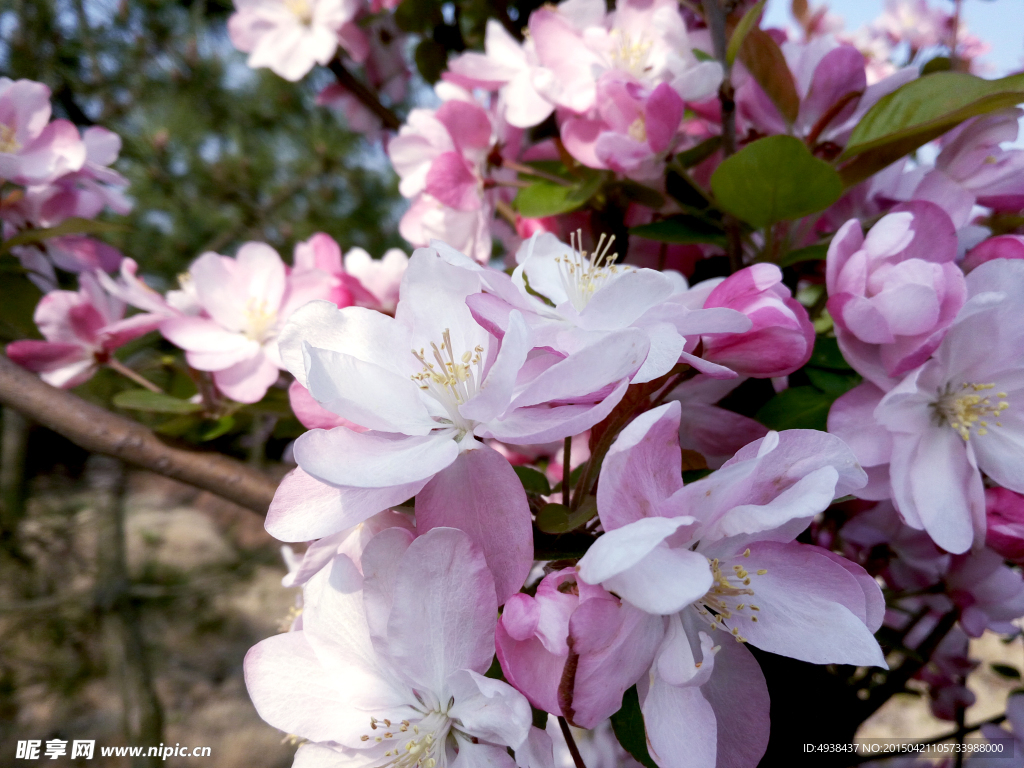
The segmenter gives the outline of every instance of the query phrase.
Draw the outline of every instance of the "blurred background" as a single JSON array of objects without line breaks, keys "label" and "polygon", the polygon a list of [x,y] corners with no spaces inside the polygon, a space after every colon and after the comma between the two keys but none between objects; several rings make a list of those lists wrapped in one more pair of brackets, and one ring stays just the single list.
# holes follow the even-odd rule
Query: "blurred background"
[{"label": "blurred background", "polygon": [[[209,745],[217,768],[289,766],[296,744],[260,721],[247,698],[240,668],[246,649],[290,622],[297,595],[279,585],[285,569],[278,544],[265,533],[259,516],[209,494],[92,455],[4,409],[0,434],[0,765],[13,764],[16,740],[95,739],[98,745]],[[390,247],[404,247],[396,227],[405,205],[381,143],[349,129],[342,114],[317,103],[317,95],[334,77],[322,67],[296,85],[249,67],[228,40],[225,25],[233,5],[223,0],[0,0],[0,76],[38,80],[52,88],[55,114],[82,126],[101,125],[121,135],[123,146],[116,168],[130,180],[131,214],[105,217],[122,226],[104,239],[139,262],[151,286],[166,290],[198,254],[209,249],[230,255],[245,240],[268,241],[289,261],[293,244],[323,230],[347,249],[359,245],[377,257]],[[448,52],[481,47],[485,20],[498,13],[524,20],[539,2],[404,0],[394,18],[413,75],[403,98],[386,102],[399,115],[435,101],[431,90]],[[165,434],[232,455],[279,477],[287,470],[287,446],[301,430],[282,397],[240,411],[226,423],[162,427]],[[1019,0],[963,0],[962,22],[991,49],[978,59],[987,78],[1024,68],[1024,4]],[[30,315],[41,294],[23,275],[0,271],[0,343],[36,335]],[[974,722],[997,712],[1016,682],[993,671],[1000,660],[1021,658],[1020,639],[1012,645],[990,644],[972,684],[980,699],[967,717]],[[865,735],[929,737],[949,727],[931,719],[925,702],[899,700],[866,723]],[[880,15],[884,0],[836,0],[829,7],[851,33]],[[165,390],[176,392],[170,350],[150,339],[127,351],[135,368],[166,367]],[[77,393],[105,403],[120,383],[103,370]],[[788,0],[769,0],[766,26],[793,27]],[[62,759],[61,765],[130,765],[130,759],[97,758],[92,761]],[[163,765],[196,765],[197,758],[170,758]]]}]

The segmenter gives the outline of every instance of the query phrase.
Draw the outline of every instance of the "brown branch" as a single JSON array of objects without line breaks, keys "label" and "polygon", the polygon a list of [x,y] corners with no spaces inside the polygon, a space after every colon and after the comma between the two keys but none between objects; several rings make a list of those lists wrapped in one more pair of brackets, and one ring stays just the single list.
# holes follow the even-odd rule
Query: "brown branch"
[{"label": "brown branch", "polygon": [[[724,0],[702,0],[704,16],[711,35],[715,57],[721,64],[723,69],[723,79],[719,89],[719,97],[721,108],[722,143],[723,159],[735,154],[736,148],[735,90],[731,80],[731,68],[727,58],[727,47],[728,43],[726,21],[727,14],[723,4]],[[726,249],[729,260],[731,272],[736,272],[743,267],[740,221],[730,214],[725,214],[722,219],[725,230],[727,245]]]},{"label": "brown branch", "polygon": [[402,122],[394,112],[382,104],[376,94],[366,85],[352,74],[339,59],[335,58],[328,65],[340,85],[351,93],[381,120],[385,128],[392,130],[398,130]]},{"label": "brown branch", "polygon": [[0,404],[11,407],[30,419],[60,434],[87,450],[110,456],[215,494],[265,516],[276,489],[276,483],[262,474],[231,458],[212,453],[203,453],[171,447],[163,442],[151,431],[133,420],[114,414],[71,393],[48,385],[4,356],[0,356]]}]

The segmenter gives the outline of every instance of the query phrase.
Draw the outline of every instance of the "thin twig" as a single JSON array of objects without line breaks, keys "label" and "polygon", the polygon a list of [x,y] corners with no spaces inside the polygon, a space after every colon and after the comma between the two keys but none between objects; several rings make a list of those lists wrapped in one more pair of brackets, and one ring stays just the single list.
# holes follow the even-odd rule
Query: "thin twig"
[{"label": "thin twig", "polygon": [[402,124],[401,119],[390,109],[382,104],[376,94],[366,85],[352,74],[339,59],[335,58],[328,65],[340,85],[351,93],[381,120],[385,128],[396,131]]},{"label": "thin twig", "polygon": [[156,393],[164,394],[162,389],[113,357],[110,357],[105,364],[114,371],[136,383],[150,391]]},{"label": "thin twig", "polygon": [[573,760],[576,768],[586,768],[585,764],[569,728],[569,725],[564,717],[559,716],[558,719],[561,730]]},{"label": "thin twig", "polygon": [[501,167],[507,168],[521,174],[534,176],[564,186],[572,186],[571,182],[556,175],[548,173],[530,166],[506,159],[502,158],[501,163]]}]

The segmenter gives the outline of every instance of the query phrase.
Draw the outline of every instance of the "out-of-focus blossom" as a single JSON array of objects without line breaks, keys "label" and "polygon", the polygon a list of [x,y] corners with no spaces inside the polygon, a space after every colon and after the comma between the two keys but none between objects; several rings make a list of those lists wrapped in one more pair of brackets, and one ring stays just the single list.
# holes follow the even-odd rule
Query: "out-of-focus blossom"
[{"label": "out-of-focus blossom", "polygon": [[1018,121],[1024,110],[1008,109],[967,121],[943,136],[943,148],[936,159],[934,169],[925,174],[913,194],[914,199],[927,200],[938,204],[950,215],[958,229],[968,223],[973,207],[977,204],[1001,211],[1017,212],[1024,207],[1024,149],[1002,149],[1001,143],[1015,141],[1018,135]]},{"label": "out-of-focus blossom", "polygon": [[829,294],[828,309],[835,322],[837,339],[845,357],[860,374],[884,389],[890,389],[902,375],[925,362],[938,346],[966,299],[966,283],[962,272],[955,262],[957,243],[953,225],[948,216],[932,203],[917,202],[901,205],[874,225],[865,238],[859,220],[848,221],[836,234],[829,248],[826,269],[827,286]]},{"label": "out-of-focus blossom", "polygon": [[445,79],[467,88],[483,87],[489,90],[500,90],[505,118],[514,127],[525,128],[536,125],[548,117],[554,109],[555,104],[543,95],[536,84],[541,84],[541,89],[547,91],[554,77],[553,72],[539,64],[532,36],[521,45],[495,19],[488,19],[485,35],[485,53],[467,52],[453,59],[444,75]]},{"label": "out-of-focus blossom", "polygon": [[1024,579],[1018,571],[1006,566],[1001,556],[990,549],[980,549],[953,558],[950,568],[944,579],[946,587],[945,592],[960,609],[959,622],[964,631],[972,637],[980,637],[986,629],[1003,634],[1009,634],[1018,631],[1013,621],[1024,615]]},{"label": "out-of-focus blossom", "polygon": [[228,30],[233,46],[249,54],[248,65],[253,68],[267,67],[280,76],[291,81],[297,81],[307,74],[315,64],[326,65],[334,55],[340,41],[358,61],[365,57],[366,39],[352,21],[361,6],[358,0],[235,0],[236,12],[228,19]]},{"label": "out-of-focus blossom", "polygon": [[140,314],[124,319],[125,303],[105,292],[93,274],[82,274],[79,280],[79,291],[52,291],[44,296],[35,310],[34,321],[47,341],[26,340],[13,342],[7,346],[6,353],[14,362],[41,375],[42,379],[51,385],[66,388],[73,387],[91,378],[99,366],[109,360],[115,350],[135,338],[156,329],[163,318],[152,314]]},{"label": "out-of-focus blossom", "polygon": [[757,264],[741,270],[715,285],[704,302],[704,309],[726,308],[735,310],[750,318],[753,327],[743,333],[717,333],[703,335],[703,358],[736,371],[741,376],[760,378],[784,377],[806,364],[813,350],[815,332],[806,309],[794,299],[788,287],[783,284],[781,270],[774,264]]},{"label": "out-of-focus blossom", "polygon": [[[395,248],[387,250],[381,259],[375,260],[362,248],[352,248],[344,255],[344,270],[355,279],[373,296],[373,303],[365,305],[388,314],[394,314],[399,299],[399,288],[409,262],[409,257],[400,249]],[[357,298],[356,305],[362,305]]]},{"label": "out-of-focus blossom", "polygon": [[886,0],[884,11],[875,21],[873,26],[886,35],[893,44],[906,43],[910,46],[912,54],[922,49],[938,45],[946,41],[949,14],[937,7],[932,6],[928,0]]},{"label": "out-of-focus blossom", "polygon": [[996,487],[986,489],[985,494],[987,529],[986,545],[1006,559],[1019,563],[1024,562],[1024,496],[1004,488]]},{"label": "out-of-focus blossom", "polygon": [[[374,303],[375,297],[363,287],[360,281],[346,271],[343,267],[341,249],[335,240],[324,233],[316,233],[306,241],[296,244],[293,256],[293,268],[290,274],[291,281],[310,283],[310,287],[317,291],[317,297],[323,297],[341,307],[357,304],[365,306]],[[329,284],[329,293],[324,290]],[[324,287],[316,288],[317,283]]]},{"label": "out-of-focus blossom", "polygon": [[250,403],[258,402],[277,379],[282,365],[277,346],[278,332],[292,312],[312,299],[321,298],[332,287],[323,272],[320,279],[309,279],[310,275],[288,276],[279,255],[267,244],[251,242],[243,245],[234,259],[210,252],[201,255],[189,269],[189,281],[203,315],[169,317],[160,326],[161,333],[170,341],[185,351],[189,364],[198,370],[211,371],[216,385],[227,396],[239,402]]},{"label": "out-of-focus blossom", "polygon": [[[1004,744],[1006,757],[989,758],[973,754],[966,763],[970,768],[980,768],[992,766],[1005,766],[1005,768],[1024,768],[1024,694],[1015,693],[1008,697],[1005,708],[1009,731],[999,725],[988,723],[981,726],[981,732],[988,740]],[[1005,741],[1008,737],[1013,740],[1008,745]]]},{"label": "out-of-focus blossom", "polygon": [[607,168],[638,178],[655,178],[663,172],[656,161],[673,148],[675,137],[683,116],[684,102],[668,83],[662,83],[650,91],[633,80],[610,72],[598,81],[596,92],[596,116],[592,118],[571,118],[562,125],[562,140],[567,150],[583,164],[595,168]]},{"label": "out-of-focus blossom", "polygon": [[1024,236],[1016,235],[1003,235],[990,238],[979,244],[969,251],[961,265],[966,273],[984,263],[996,259],[1024,259]]},{"label": "out-of-focus blossom", "polygon": [[311,763],[384,765],[402,759],[421,766],[480,765],[513,768],[507,747],[520,751],[531,732],[531,711],[525,698],[506,683],[484,677],[493,657],[497,604],[492,580],[483,557],[463,532],[448,528],[434,529],[415,539],[406,529],[390,528],[375,536],[362,552],[362,574],[349,557],[340,554],[306,584],[301,630],[271,636],[250,650],[245,661],[246,685],[258,712],[269,724],[307,740],[295,759]]},{"label": "out-of-focus blossom", "polygon": [[2,76],[0,80],[0,179],[20,184],[33,185],[49,183],[61,175],[78,171],[86,161],[87,150],[76,127],[68,120],[56,120],[51,122],[50,89],[41,83],[25,79],[14,81]]},{"label": "out-of-focus blossom", "polygon": [[870,107],[887,94],[917,76],[917,68],[907,68],[873,85],[868,86],[863,55],[852,46],[839,44],[834,38],[827,36],[813,39],[805,43],[789,42],[783,44],[782,49],[793,76],[800,100],[799,114],[791,128],[771,100],[752,77],[739,70],[736,97],[739,130],[757,135],[792,133],[806,140],[827,158],[837,156],[855,126]]}]

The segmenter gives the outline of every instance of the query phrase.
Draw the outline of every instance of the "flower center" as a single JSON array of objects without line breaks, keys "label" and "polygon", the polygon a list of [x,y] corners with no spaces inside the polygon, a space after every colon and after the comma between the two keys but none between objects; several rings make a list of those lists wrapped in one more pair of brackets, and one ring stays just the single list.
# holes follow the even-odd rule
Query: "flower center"
[{"label": "flower center", "polygon": [[616,28],[610,32],[616,44],[611,53],[611,60],[616,67],[638,77],[650,69],[646,62],[653,44],[651,40],[646,40],[642,34],[635,39],[628,33]]},{"label": "flower center", "polygon": [[611,276],[630,270],[616,266],[614,262],[618,254],[609,252],[615,240],[614,234],[606,240],[603,233],[594,252],[589,254],[582,249],[582,232],[578,229],[576,234],[570,233],[571,256],[561,256],[556,258],[563,287],[570,301],[577,312],[581,312],[593,296]]},{"label": "flower center", "polygon": [[312,21],[313,13],[312,5],[309,0],[284,0],[285,7],[299,19],[303,24],[310,25]]},{"label": "flower center", "polygon": [[371,717],[371,734],[365,734],[360,737],[363,742],[373,741],[388,747],[383,756],[390,759],[378,764],[378,768],[436,768],[440,762],[441,768],[446,766],[445,742],[451,727],[451,720],[446,714],[436,711],[429,711],[418,723],[412,724],[408,719],[394,724],[388,719],[379,720]]},{"label": "flower center", "polygon": [[939,394],[939,398],[932,406],[940,423],[947,422],[966,442],[973,433],[982,436],[987,434],[990,420],[994,420],[994,425],[1001,428],[1002,424],[999,420],[1001,412],[1011,407],[1006,400],[1007,394],[1003,392],[996,393],[994,402],[992,396],[983,393],[994,388],[994,384],[963,383],[958,391],[949,384]]},{"label": "flower center", "polygon": [[[714,581],[712,588],[695,603],[697,611],[710,625],[712,629],[726,628],[740,642],[746,642],[738,627],[725,628],[724,621],[732,619],[748,618],[753,622],[758,622],[757,614],[761,609],[747,600],[756,593],[750,587],[752,574],[741,565],[737,564],[732,566],[732,573],[722,570],[720,561],[716,558],[709,560]],[[753,575],[765,575],[768,569],[757,569]],[[743,554],[744,558],[751,556],[748,548]]]},{"label": "flower center", "polygon": [[636,119],[629,127],[628,134],[631,138],[639,142],[643,143],[647,141],[647,134],[645,120],[642,114],[636,118]]},{"label": "flower center", "polygon": [[258,342],[265,341],[277,320],[277,312],[269,307],[265,301],[252,297],[247,301],[245,312],[246,323],[245,336]]},{"label": "flower center", "polygon": [[16,129],[12,126],[4,124],[0,124],[0,153],[13,153],[18,151],[21,147],[16,138]]},{"label": "flower center", "polygon": [[417,385],[445,407],[454,425],[462,432],[470,432],[473,425],[461,416],[459,407],[476,395],[483,380],[483,347],[478,345],[471,351],[463,352],[457,359],[452,346],[450,329],[445,328],[440,346],[431,343],[434,363],[429,361],[424,349],[411,351],[423,366],[422,372],[410,376]]}]

